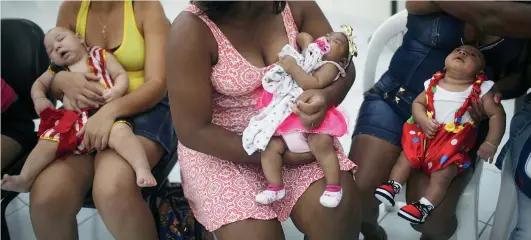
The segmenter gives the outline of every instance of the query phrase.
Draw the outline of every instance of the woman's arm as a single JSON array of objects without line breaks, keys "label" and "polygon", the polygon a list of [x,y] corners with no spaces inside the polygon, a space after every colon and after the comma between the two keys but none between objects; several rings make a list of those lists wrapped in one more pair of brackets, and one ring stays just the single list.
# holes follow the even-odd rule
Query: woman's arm
[{"label": "woman's arm", "polygon": [[174,21],[171,28],[166,59],[167,84],[169,93],[171,113],[175,130],[179,140],[183,145],[196,151],[222,159],[238,163],[255,164],[260,164],[260,154],[256,153],[250,156],[243,149],[241,136],[212,123],[212,94],[213,90],[210,78],[212,67],[212,53],[216,52],[215,41],[211,35],[210,31],[202,21],[191,13],[183,12]]},{"label": "woman's arm", "polygon": [[[322,36],[333,31],[331,26],[316,2],[312,1],[289,1],[290,6],[293,10],[295,20],[301,32],[306,32],[315,38],[315,37]],[[352,62],[346,70],[346,76],[340,78],[332,84],[322,90],[324,96],[325,96],[327,105],[330,106],[339,105],[346,96],[354,82],[356,74],[355,67]]]},{"label": "woman's arm", "polygon": [[451,15],[477,27],[483,32],[491,35],[527,38],[531,38],[531,4],[508,1],[434,1],[443,11]]},{"label": "woman's arm", "polygon": [[145,83],[134,91],[122,97],[103,106],[101,110],[112,112],[116,118],[131,116],[149,109],[159,102],[164,96],[166,91],[165,80],[165,71],[164,58],[166,46],[166,42],[168,38],[169,24],[166,18],[161,4],[157,1],[137,1],[135,4],[136,16],[142,18],[142,28],[145,41],[145,61],[144,65],[145,79]]},{"label": "woman's arm", "polygon": [[525,43],[520,55],[516,62],[512,68],[512,72],[495,83],[495,90],[500,93],[503,99],[509,99],[516,98],[526,93],[530,86],[529,85],[531,75],[528,74],[531,70],[531,40]]}]

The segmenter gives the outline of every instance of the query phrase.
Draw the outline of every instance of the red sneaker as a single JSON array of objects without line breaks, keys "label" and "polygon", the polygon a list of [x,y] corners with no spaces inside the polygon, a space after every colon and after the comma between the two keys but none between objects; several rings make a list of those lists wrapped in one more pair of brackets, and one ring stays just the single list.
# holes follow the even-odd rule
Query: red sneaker
[{"label": "red sneaker", "polygon": [[395,204],[395,200],[394,202],[395,195],[399,193],[399,189],[394,185],[394,181],[390,180],[379,187],[375,190],[374,194],[377,199],[386,205],[390,206],[394,206]]},{"label": "red sneaker", "polygon": [[398,213],[399,216],[410,222],[414,224],[417,224],[424,223],[426,218],[433,209],[435,207],[422,204],[419,202],[415,202],[413,203],[402,207]]}]

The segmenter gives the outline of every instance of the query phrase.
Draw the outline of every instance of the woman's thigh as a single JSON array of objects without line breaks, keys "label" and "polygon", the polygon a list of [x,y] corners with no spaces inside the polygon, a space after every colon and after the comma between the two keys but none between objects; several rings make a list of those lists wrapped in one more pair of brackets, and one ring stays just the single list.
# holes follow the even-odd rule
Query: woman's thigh
[{"label": "woman's thigh", "polygon": [[228,224],[221,227],[215,231],[215,235],[218,240],[246,239],[261,240],[284,240],[284,234],[281,225],[279,221],[275,219],[271,220],[264,220],[248,219]]},{"label": "woman's thigh", "polygon": [[[426,232],[433,233],[433,231],[444,231],[448,228],[453,228],[453,226],[449,226],[446,224],[455,224],[455,218],[457,205],[462,194],[473,174],[473,170],[469,169],[454,179],[448,188],[448,190],[442,202],[432,211],[424,224],[420,225],[415,225],[416,229],[421,232]],[[410,176],[407,182],[406,194],[408,204],[409,203],[417,201],[425,195],[427,187],[429,183],[429,176],[422,172],[413,172]]]},{"label": "woman's thigh", "polygon": [[[116,191],[125,190],[125,187],[132,189],[137,189],[135,178],[135,174],[130,164],[113,149],[106,149],[96,155],[94,166],[94,181],[93,192],[95,193],[95,197],[99,194],[104,194],[108,193],[111,194]],[[160,161],[164,151],[161,146],[157,143],[144,137],[136,136],[146,152],[151,169]]]},{"label": "woman's thigh", "polygon": [[[146,143],[146,153],[154,146],[162,151],[163,155],[168,154],[172,151],[177,143],[168,103],[167,94],[162,100],[150,109],[135,116],[132,120],[135,135],[139,136],[151,141],[151,143]],[[149,153],[147,158],[150,158]]]},{"label": "woman's thigh", "polygon": [[383,99],[377,93],[367,93],[360,109],[351,147],[349,158],[359,165],[355,175],[357,184],[361,192],[365,195],[370,194],[384,181],[389,177],[392,168],[397,160],[401,150],[400,143],[403,121]]},{"label": "woman's thigh", "polygon": [[341,185],[343,189],[343,197],[340,204],[335,208],[325,208],[320,204],[319,199],[323,192],[326,184],[323,178],[313,183],[298,200],[293,209],[291,215],[291,219],[299,230],[312,239],[318,240],[321,239],[351,239],[355,238],[359,235],[361,220],[361,206],[359,193],[351,172],[342,171],[341,174]]},{"label": "woman's thigh", "polygon": [[[83,200],[91,185],[93,177],[93,155],[73,155],[64,160],[55,160],[37,176],[32,186],[30,194],[30,208],[38,210],[50,209],[52,215],[54,210],[58,210],[52,206],[57,206],[62,207],[65,212],[69,210],[77,212],[82,205]],[[73,209],[66,209],[70,207]]]},{"label": "woman's thigh", "polygon": [[22,150],[22,146],[15,140],[7,136],[3,135],[1,135],[1,168],[3,173],[5,167],[6,168],[11,165],[19,156]]}]

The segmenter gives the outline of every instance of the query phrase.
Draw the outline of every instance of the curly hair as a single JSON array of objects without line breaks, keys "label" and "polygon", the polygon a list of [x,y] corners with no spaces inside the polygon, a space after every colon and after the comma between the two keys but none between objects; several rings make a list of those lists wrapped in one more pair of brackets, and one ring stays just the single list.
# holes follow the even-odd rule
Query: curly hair
[{"label": "curly hair", "polygon": [[[209,18],[213,20],[218,19],[224,16],[237,1],[201,1],[193,0],[189,2],[194,4],[202,10]],[[284,9],[286,5],[286,1],[281,1],[277,0],[271,2],[272,6],[272,12],[275,14],[280,14]]]}]

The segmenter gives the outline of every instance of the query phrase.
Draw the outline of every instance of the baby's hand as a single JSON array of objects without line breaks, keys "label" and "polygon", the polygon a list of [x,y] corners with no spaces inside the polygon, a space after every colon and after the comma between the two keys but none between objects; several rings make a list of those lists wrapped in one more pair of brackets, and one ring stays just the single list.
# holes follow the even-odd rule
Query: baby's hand
[{"label": "baby's hand", "polygon": [[483,142],[479,149],[477,153],[480,158],[487,162],[492,163],[493,161],[494,155],[496,154],[497,150],[497,146],[494,145],[486,141],[484,142]]},{"label": "baby's hand", "polygon": [[426,117],[424,120],[419,122],[419,124],[426,136],[430,139],[434,137],[440,125],[439,124],[435,119],[433,119]]},{"label": "baby's hand", "polygon": [[113,91],[113,89],[105,89],[103,93],[103,98],[105,99],[106,103],[108,103],[121,97],[121,94],[116,91]]},{"label": "baby's hand", "polygon": [[40,98],[34,101],[34,105],[36,113],[40,116],[41,113],[44,109],[49,108],[54,108],[54,106],[52,102],[48,99],[43,97],[44,98]]},{"label": "baby's hand", "polygon": [[289,56],[284,56],[279,60],[277,64],[281,66],[285,71],[289,72],[293,67],[297,65],[296,61],[293,57]]}]

